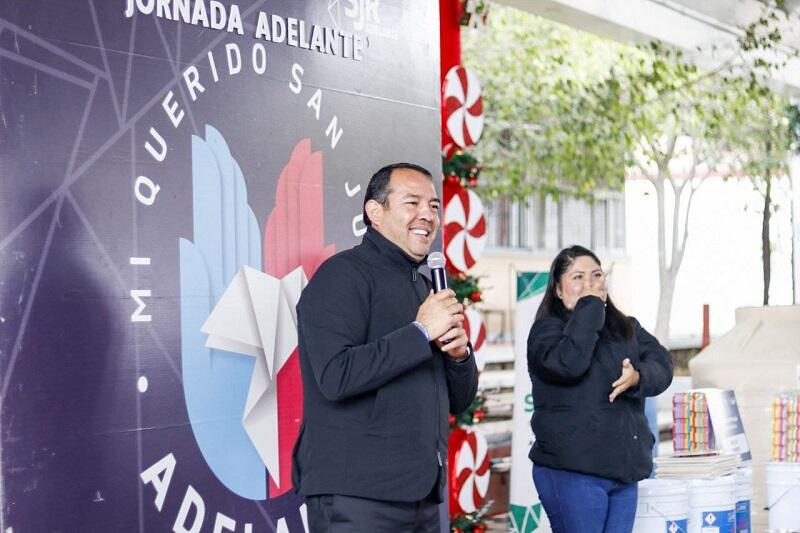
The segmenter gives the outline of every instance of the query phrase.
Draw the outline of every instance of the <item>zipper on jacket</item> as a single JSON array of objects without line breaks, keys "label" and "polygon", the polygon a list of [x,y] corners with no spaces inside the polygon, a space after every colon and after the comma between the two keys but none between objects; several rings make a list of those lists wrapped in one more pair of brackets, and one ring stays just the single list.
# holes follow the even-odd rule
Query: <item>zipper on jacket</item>
[{"label": "zipper on jacket", "polygon": [[[431,371],[433,380],[434,398],[434,428],[435,446],[438,466],[443,469],[443,461],[439,447],[440,426],[439,399],[439,389],[436,377],[435,365],[431,365]],[[412,268],[412,287],[420,302],[420,304],[424,302],[424,297],[420,297],[416,290],[416,285],[418,276],[418,272],[416,268]]]},{"label": "zipper on jacket", "polygon": [[436,378],[435,368],[432,366],[432,370],[434,385],[434,400],[435,404],[434,415],[434,425],[435,429],[434,433],[435,437],[435,446],[437,455],[438,465],[439,467],[443,467],[443,463],[439,446],[440,435],[441,427],[440,429],[439,397],[439,393],[438,384]]}]

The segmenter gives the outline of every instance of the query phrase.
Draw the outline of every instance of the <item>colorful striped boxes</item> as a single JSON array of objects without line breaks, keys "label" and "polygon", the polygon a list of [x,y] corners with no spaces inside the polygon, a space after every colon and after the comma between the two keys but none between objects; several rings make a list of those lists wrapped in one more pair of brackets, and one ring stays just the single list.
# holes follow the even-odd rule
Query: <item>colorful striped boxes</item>
[{"label": "colorful striped boxes", "polygon": [[800,462],[800,391],[780,393],[773,399],[772,408],[772,448],[771,461],[776,462]]},{"label": "colorful striped boxes", "polygon": [[716,452],[714,433],[711,422],[706,396],[703,392],[691,391],[673,394],[673,448],[676,455],[690,455]]}]

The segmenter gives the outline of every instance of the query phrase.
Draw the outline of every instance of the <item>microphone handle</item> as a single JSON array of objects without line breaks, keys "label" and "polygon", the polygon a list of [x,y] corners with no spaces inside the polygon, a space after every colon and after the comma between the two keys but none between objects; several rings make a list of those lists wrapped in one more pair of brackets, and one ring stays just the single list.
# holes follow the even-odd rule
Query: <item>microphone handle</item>
[{"label": "microphone handle", "polygon": [[431,271],[434,292],[438,292],[442,290],[447,288],[447,283],[446,276],[444,268],[432,268]]}]

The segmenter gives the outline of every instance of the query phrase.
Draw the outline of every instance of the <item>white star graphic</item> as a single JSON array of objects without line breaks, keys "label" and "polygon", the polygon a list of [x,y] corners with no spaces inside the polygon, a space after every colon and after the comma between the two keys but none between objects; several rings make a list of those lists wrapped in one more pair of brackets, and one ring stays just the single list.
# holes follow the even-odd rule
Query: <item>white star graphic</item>
[{"label": "white star graphic", "polygon": [[307,282],[303,269],[299,267],[283,278],[279,279],[249,267],[245,266],[238,271],[207,319],[201,330],[209,335],[206,343],[207,347],[249,355],[256,358],[242,420],[244,428],[258,452],[276,485],[280,487],[278,416],[278,405],[276,376],[297,347],[297,323],[295,307]]},{"label": "white star graphic", "polygon": [[[328,12],[332,20],[335,27],[339,28],[341,20],[341,13],[340,0],[328,0]],[[335,14],[333,13],[335,9]]]}]

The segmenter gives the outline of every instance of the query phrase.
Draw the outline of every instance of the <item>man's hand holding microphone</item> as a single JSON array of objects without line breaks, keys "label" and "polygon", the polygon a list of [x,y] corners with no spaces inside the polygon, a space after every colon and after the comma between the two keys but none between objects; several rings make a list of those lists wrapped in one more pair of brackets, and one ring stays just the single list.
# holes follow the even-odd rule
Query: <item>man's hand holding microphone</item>
[{"label": "man's hand holding microphone", "polygon": [[425,327],[431,340],[433,340],[443,353],[456,360],[464,359],[469,355],[467,334],[463,327],[464,315],[464,306],[458,302],[454,291],[446,287],[446,279],[444,271],[445,260],[443,255],[439,252],[432,252],[428,259],[428,265],[431,270],[434,288],[418,309],[416,321]]}]

